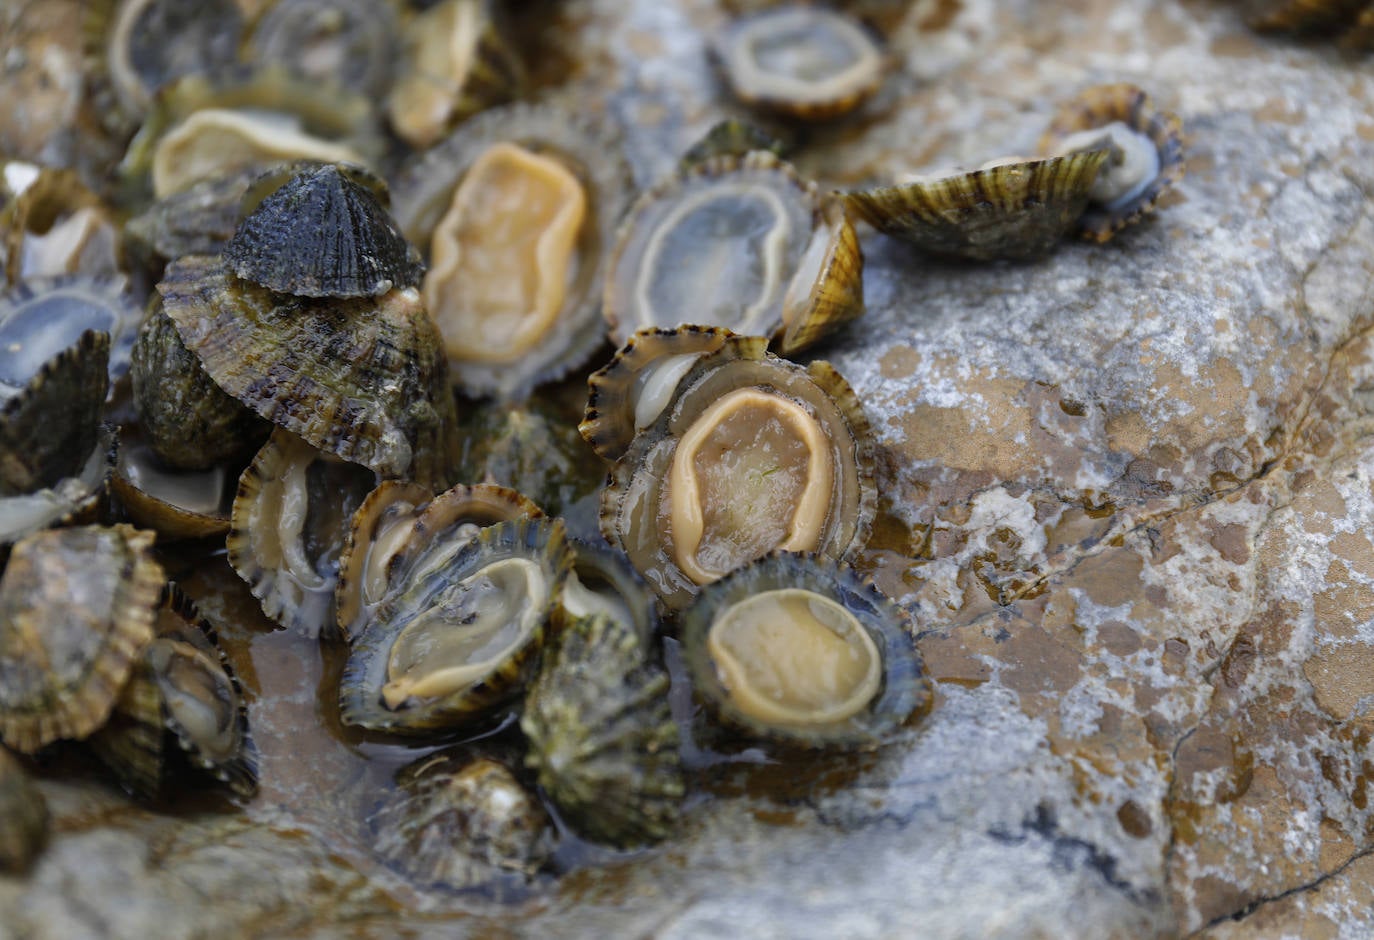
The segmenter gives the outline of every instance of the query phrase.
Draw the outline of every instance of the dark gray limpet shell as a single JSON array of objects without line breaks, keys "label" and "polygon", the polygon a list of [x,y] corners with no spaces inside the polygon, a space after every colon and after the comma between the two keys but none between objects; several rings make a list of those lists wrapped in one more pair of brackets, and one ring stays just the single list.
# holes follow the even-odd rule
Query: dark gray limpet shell
[{"label": "dark gray limpet shell", "polygon": [[72,475],[61,479],[53,486],[22,494],[0,498],[0,563],[6,556],[10,545],[29,535],[53,525],[76,525],[92,521],[102,504],[119,449],[116,430],[106,424],[99,429],[95,445],[79,469]]},{"label": "dark gray limpet shell", "polygon": [[538,773],[538,782],[573,829],[585,838],[624,849],[660,841],[671,834],[680,817],[686,788],[680,758],[678,729],[669,712],[669,675],[650,660],[632,624],[600,614],[574,619],[562,632],[553,654],[547,657],[528,694],[519,725],[531,744],[526,763]]},{"label": "dark gray limpet shell", "polygon": [[243,221],[223,252],[229,266],[237,276],[275,291],[306,297],[376,297],[395,288],[417,287],[425,270],[417,249],[410,244],[373,192],[333,165],[326,164],[296,174],[267,196]]},{"label": "dark gray limpet shell", "polygon": [[0,388],[0,497],[17,496],[56,486],[62,479],[78,475],[98,442],[100,420],[108,390],[109,333],[84,331],[77,343],[45,363],[22,390],[6,398]]},{"label": "dark gray limpet shell", "polygon": [[561,520],[523,518],[490,526],[452,552],[431,553],[401,565],[401,574],[361,635],[354,638],[340,686],[340,710],[343,723],[401,735],[434,737],[490,718],[494,709],[521,693],[533,673],[572,562]]},{"label": "dark gray limpet shell", "polygon": [[907,615],[849,568],[822,556],[780,552],[755,562],[704,588],[682,617],[680,637],[696,695],[726,724],[756,739],[804,749],[850,749],[875,747],[887,742],[899,726],[930,701],[931,694]]},{"label": "dark gray limpet shell", "polygon": [[242,689],[211,626],[176,585],[169,583],[164,589],[155,626],[156,636],[144,649],[108,723],[88,739],[89,745],[136,795],[151,800],[172,796],[181,788],[196,783],[183,772],[190,769],[216,779],[240,796],[249,797],[257,791],[257,751],[249,733],[246,703]]}]

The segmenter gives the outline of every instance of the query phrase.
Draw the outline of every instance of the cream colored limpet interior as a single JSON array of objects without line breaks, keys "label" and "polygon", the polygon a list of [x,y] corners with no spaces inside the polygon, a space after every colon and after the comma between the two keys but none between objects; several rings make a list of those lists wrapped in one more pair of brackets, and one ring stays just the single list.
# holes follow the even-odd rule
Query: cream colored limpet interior
[{"label": "cream colored limpet interior", "polygon": [[706,645],[721,682],[734,704],[754,719],[789,725],[815,725],[847,720],[867,707],[881,689],[882,657],[869,633],[850,612],[831,598],[798,588],[765,591],[728,607],[710,628]]},{"label": "cream colored limpet interior", "polygon": [[414,17],[405,29],[405,41],[409,56],[409,70],[397,80],[388,102],[390,119],[399,134],[415,146],[427,146],[435,142],[446,128],[473,64],[480,34],[482,19],[478,0],[447,0]]},{"label": "cream colored limpet interior", "polygon": [[369,606],[374,605],[381,601],[389,586],[392,561],[404,548],[413,531],[413,510],[393,514],[384,519],[375,531],[366,555],[361,594],[363,603]]},{"label": "cream colored limpet interior", "polygon": [[634,430],[639,431],[653,423],[670,402],[681,380],[704,353],[697,352],[663,357],[645,367],[635,379],[633,392],[634,410]]},{"label": "cream colored limpet interior", "polygon": [[737,333],[759,335],[777,305],[783,286],[793,214],[778,191],[750,180],[722,181],[684,194],[659,221],[649,237],[634,285],[633,304],[645,314],[640,326],[674,327],[689,322],[724,323]]},{"label": "cream colored limpet interior", "polygon": [[216,759],[223,759],[233,755],[237,749],[235,695],[233,687],[220,664],[191,644],[166,637],[153,640],[147,657],[167,709],[204,755]]},{"label": "cream colored limpet interior", "polygon": [[388,655],[386,684],[382,687],[382,699],[387,708],[397,710],[413,698],[440,698],[474,685],[499,668],[508,652],[519,645],[538,624],[551,590],[539,565],[526,559],[512,558],[494,562],[440,592],[400,631]]},{"label": "cream colored limpet interior", "polygon": [[1084,130],[1067,137],[1058,144],[1060,152],[1066,154],[1105,147],[1110,148],[1110,153],[1090,191],[1090,200],[1112,210],[1133,200],[1160,174],[1160,155],[1155,143],[1147,136],[1136,131],[1124,122],[1116,121],[1101,127]]},{"label": "cream colored limpet interior", "polygon": [[257,163],[291,160],[310,160],[328,163],[347,162],[364,165],[365,159],[352,147],[314,136],[304,131],[297,119],[284,113],[218,108],[206,108],[195,112],[166,133],[157,144],[152,161],[152,180],[155,197],[162,198],[186,188],[202,179],[231,173]]},{"label": "cream colored limpet interior", "polygon": [[731,391],[709,407],[682,435],[671,462],[666,487],[674,556],[679,567],[698,585],[708,584],[736,568],[775,549],[800,552],[817,549],[827,518],[834,480],[833,456],[823,428],[805,408],[789,399],[754,387]]},{"label": "cream colored limpet interior", "polygon": [[576,176],[559,160],[536,154],[515,144],[500,143],[488,148],[466,173],[431,241],[431,267],[423,286],[425,302],[441,331],[451,359],[496,362],[513,361],[539,344],[556,322],[575,272],[578,237],[588,211],[586,194]]}]

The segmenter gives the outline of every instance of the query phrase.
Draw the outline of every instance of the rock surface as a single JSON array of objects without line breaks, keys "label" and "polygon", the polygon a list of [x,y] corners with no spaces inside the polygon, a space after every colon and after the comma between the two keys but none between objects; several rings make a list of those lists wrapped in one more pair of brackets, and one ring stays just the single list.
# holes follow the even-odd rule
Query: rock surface
[{"label": "rock surface", "polygon": [[[271,935],[378,937],[471,934],[816,937],[1352,937],[1372,932],[1370,787],[1374,774],[1374,186],[1374,74],[1366,62],[1250,33],[1229,5],[1173,0],[919,0],[911,4],[868,2],[891,34],[901,70],[858,118],[805,135],[799,166],[834,187],[1033,148],[1057,101],[1092,83],[1133,80],[1184,118],[1190,174],[1157,217],[1105,246],[1069,243],[1045,262],[1026,265],[934,264],[866,232],[868,314],[823,351],[856,387],[880,436],[885,517],[866,561],[883,589],[915,611],[938,698],[931,714],[880,755],[797,765],[697,761],[695,802],[680,837],[648,853],[596,859],[515,899],[421,895],[379,866],[359,834],[369,789],[404,759],[378,746],[322,733],[316,713],[329,672],[313,648],[268,632],[220,573],[197,582],[213,619],[239,640],[263,762],[263,794],[241,814],[157,815],[129,807],[98,783],[46,783],[57,836],[29,880],[0,879],[0,937]],[[575,66],[552,97],[605,108],[625,128],[640,184],[652,182],[714,120],[737,111],[708,69],[703,39],[725,16],[713,4],[571,0],[556,27]]]}]

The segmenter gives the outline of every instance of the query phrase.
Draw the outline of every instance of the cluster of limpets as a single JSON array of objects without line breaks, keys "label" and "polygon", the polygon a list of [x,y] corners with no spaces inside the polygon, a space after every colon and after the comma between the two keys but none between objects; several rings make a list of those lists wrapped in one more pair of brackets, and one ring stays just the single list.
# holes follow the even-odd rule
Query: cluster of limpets
[{"label": "cluster of limpets", "polygon": [[[910,617],[849,567],[866,547],[875,514],[875,440],[855,389],[825,360],[789,361],[864,312],[859,221],[941,256],[1035,258],[1072,230],[1099,242],[1144,216],[1183,172],[1178,121],[1130,85],[1090,89],[1049,119],[1043,154],[846,193],[824,192],[790,165],[767,133],[727,121],[685,153],[675,173],[638,195],[614,130],[522,96],[524,70],[509,28],[516,7],[468,0],[408,5],[375,0],[98,0],[86,14],[87,84],[108,135],[126,145],[113,208],[68,170],[7,163],[0,222],[8,291],[0,301],[0,544],[10,559],[0,586],[0,740],[26,754],[67,738],[85,741],[135,793],[158,798],[195,772],[249,795],[257,779],[243,697],[211,630],[151,557],[152,540],[223,540],[229,562],[273,621],[348,649],[337,698],[343,723],[431,748],[518,723],[519,745],[492,753],[474,744],[426,755],[402,773],[370,817],[377,853],[421,882],[462,887],[541,869],[556,846],[555,817],[584,839],[622,849],[663,840],[678,826],[688,788],[662,639],[679,643],[695,695],[724,731],[786,753],[881,747],[930,703]],[[717,36],[709,54],[737,98],[777,121],[836,121],[874,98],[889,63],[878,36],[862,23],[825,7],[784,5],[741,17]],[[596,532],[581,540],[507,478],[461,478],[476,399],[521,403],[535,389],[597,367],[578,430],[606,472]],[[0,751],[0,800],[28,803],[2,815],[0,863],[19,865],[41,840],[42,804]],[[513,430],[503,447],[550,461]]]}]

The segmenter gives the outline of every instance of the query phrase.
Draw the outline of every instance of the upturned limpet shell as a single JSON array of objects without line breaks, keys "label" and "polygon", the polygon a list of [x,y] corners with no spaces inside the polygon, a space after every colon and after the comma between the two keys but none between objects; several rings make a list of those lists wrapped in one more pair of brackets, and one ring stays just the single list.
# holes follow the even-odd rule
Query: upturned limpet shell
[{"label": "upturned limpet shell", "polygon": [[613,461],[622,456],[636,434],[653,424],[671,401],[681,380],[699,359],[731,343],[757,348],[757,337],[740,337],[725,328],[688,325],[676,329],[644,328],[632,334],[607,365],[593,373],[588,380],[588,401],[579,430],[584,439],[605,459]]},{"label": "upturned limpet shell", "polygon": [[189,256],[172,263],[158,289],[182,339],[218,385],[261,416],[329,452],[372,469],[386,478],[410,479],[433,488],[446,480],[454,459],[456,410],[439,337],[415,289],[393,290],[378,298],[306,298],[275,292],[235,277],[220,258]]},{"label": "upturned limpet shell", "polygon": [[779,355],[789,357],[814,345],[845,324],[862,315],[865,309],[863,295],[863,257],[857,234],[841,200],[831,197],[823,201],[820,221],[799,263],[783,301],[781,326],[774,337],[774,348]]},{"label": "upturned limpet shell", "polygon": [[148,111],[158,90],[165,84],[188,73],[216,71],[234,64],[243,30],[243,16],[234,0],[90,0],[82,26],[97,112],[114,132],[126,132],[140,121]]},{"label": "upturned limpet shell", "polygon": [[[4,258],[4,275],[10,286],[27,279],[75,274],[112,276],[119,270],[120,232],[111,210],[82,182],[75,170],[44,167],[30,167],[35,174],[16,194],[0,182],[0,258]],[[4,166],[3,182],[26,175],[12,173],[13,163]]]},{"label": "upturned limpet shell", "polygon": [[257,752],[249,735],[246,705],[241,687],[211,627],[192,602],[173,584],[166,585],[155,623],[155,636],[144,649],[108,723],[87,740],[90,746],[133,792],[148,800],[173,795],[182,784],[183,770],[194,770],[219,780],[240,796],[252,796],[257,790]]},{"label": "upturned limpet shell", "polygon": [[400,13],[394,0],[277,0],[255,20],[245,46],[247,59],[261,66],[280,65],[325,88],[341,88],[377,100],[386,94],[400,57]]},{"label": "upturned limpet shell", "polygon": [[858,22],[837,11],[811,5],[785,4],[736,20],[721,32],[713,47],[714,55],[735,95],[747,105],[802,120],[817,121],[833,119],[852,111],[879,90],[886,65],[885,55],[877,40]]},{"label": "upturned limpet shell", "polygon": [[59,529],[33,534],[15,545],[0,583],[0,741],[25,754],[59,738],[84,738],[105,722],[144,645],[152,639],[154,614],[166,575],[150,555],[154,534],[122,525],[109,528],[94,526]]},{"label": "upturned limpet shell", "polygon": [[601,279],[615,228],[630,197],[631,175],[615,141],[577,116],[551,107],[520,104],[486,111],[464,123],[459,131],[406,166],[394,188],[395,214],[409,237],[427,250],[430,262],[423,289],[426,304],[442,334],[455,381],[471,394],[518,400],[534,386],[561,377],[582,364],[602,342],[596,327]]},{"label": "upturned limpet shell", "polygon": [[531,744],[526,763],[537,772],[539,783],[572,828],[585,838],[623,848],[660,841],[670,835],[679,818],[686,789],[679,753],[679,734],[668,705],[669,677],[664,670],[651,662],[633,624],[598,614],[574,619],[562,633],[552,655],[547,657],[529,692],[519,725]]},{"label": "upturned limpet shell", "polygon": [[645,653],[656,648],[659,620],[655,599],[647,584],[631,564],[624,552],[600,541],[574,539],[571,543],[574,555],[573,568],[565,585],[562,603],[562,615],[569,620],[601,615],[626,623],[633,628]]},{"label": "upturned limpet shell", "polygon": [[1094,149],[1043,159],[1000,161],[984,169],[944,175],[842,194],[848,209],[883,233],[901,239],[933,254],[977,260],[1032,259],[1045,255],[1081,217],[1088,202],[1090,189],[1108,155],[1107,149]]},{"label": "upturned limpet shell", "polygon": [[635,330],[695,324],[724,327],[740,334],[770,336],[781,326],[783,299],[815,229],[821,205],[815,186],[800,179],[791,167],[767,151],[754,151],[742,156],[717,157],[687,169],[647,192],[631,207],[619,232],[605,282],[603,309],[614,342],[623,345]]},{"label": "upturned limpet shell", "polygon": [[62,479],[52,486],[22,494],[0,498],[0,562],[4,559],[11,544],[31,534],[53,525],[76,525],[92,521],[101,506],[118,451],[118,439],[113,427],[101,426],[95,446],[79,469],[72,475]]},{"label": "upturned limpet shell", "polygon": [[424,269],[417,250],[409,243],[374,193],[335,166],[327,164],[297,172],[269,195],[244,219],[223,252],[228,265],[237,276],[272,290],[299,296],[348,298],[381,296],[394,288],[418,287]]},{"label": "upturned limpet shell", "polygon": [[1134,85],[1123,83],[1092,87],[1061,106],[1041,141],[1042,152],[1069,153],[1076,150],[1107,148],[1108,156],[1090,193],[1090,200],[1078,223],[1078,229],[1088,241],[1106,242],[1120,230],[1153,212],[1161,196],[1183,178],[1185,171],[1181,124],[1177,115],[1156,109],[1148,95]]},{"label": "upturned limpet shell", "polygon": [[873,444],[868,423],[851,387],[828,363],[819,360],[804,368],[765,353],[758,337],[752,349],[743,344],[725,348],[697,362],[682,380],[670,405],[652,426],[639,433],[614,467],[601,498],[601,529],[608,541],[622,549],[669,609],[681,609],[706,584],[772,550],[815,551],[847,561],[865,545],[874,515]]},{"label": "upturned limpet shell", "polygon": [[127,372],[132,348],[144,312],[133,302],[123,276],[66,275],[25,281],[0,296],[0,395],[15,391],[27,383],[43,364],[77,343],[84,332],[93,331],[109,333],[109,371],[112,384]]},{"label": "upturned limpet shell", "polygon": [[505,765],[488,757],[474,757],[465,750],[429,755],[398,772],[395,788],[367,821],[373,834],[372,847],[383,860],[419,884],[457,890],[490,885],[512,877],[522,881],[546,863],[554,848],[554,825],[535,794],[521,784]]},{"label": "upturned limpet shell", "polygon": [[801,748],[864,748],[880,746],[916,711],[929,703],[931,693],[906,615],[851,570],[822,556],[779,553],[755,562],[706,587],[682,616],[680,637],[696,695],[724,722],[752,737]]},{"label": "upturned limpet shell", "polygon": [[136,192],[148,181],[156,198],[163,198],[204,179],[235,172],[257,164],[295,160],[370,165],[378,156],[379,139],[373,105],[363,97],[336,89],[321,96],[318,86],[277,67],[255,70],[239,69],[213,77],[190,74],[165,87],[158,95],[156,104],[131,143],[120,168],[127,187]]},{"label": "upturned limpet shell", "polygon": [[343,723],[409,736],[435,736],[489,718],[493,709],[520,694],[533,672],[572,561],[561,520],[521,519],[484,528],[475,538],[462,540],[455,552],[428,553],[425,558],[399,562],[401,574],[361,635],[354,638],[341,683],[340,708]]},{"label": "upturned limpet shell", "polygon": [[47,839],[50,817],[46,802],[20,763],[5,748],[0,748],[0,874],[21,874],[27,871]]},{"label": "upturned limpet shell", "polygon": [[122,430],[118,457],[110,483],[111,491],[126,517],[141,527],[155,530],[162,542],[225,536],[230,529],[230,515],[237,489],[238,467],[221,463],[204,470],[190,471],[169,470],[157,457],[134,427],[126,426]]},{"label": "upturned limpet shell", "polygon": [[519,97],[524,81],[524,67],[506,39],[499,18],[499,5],[486,0],[442,0],[410,18],[402,33],[405,46],[404,66],[386,102],[390,125],[402,139],[418,150],[434,145],[456,125],[477,112]]},{"label": "upturned limpet shell", "polygon": [[232,512],[230,532],[226,541],[229,562],[259,600],[266,616],[312,637],[331,633],[336,622],[334,597],[347,523],[377,481],[374,475],[359,466],[322,453],[294,435],[278,428],[241,476]]}]

